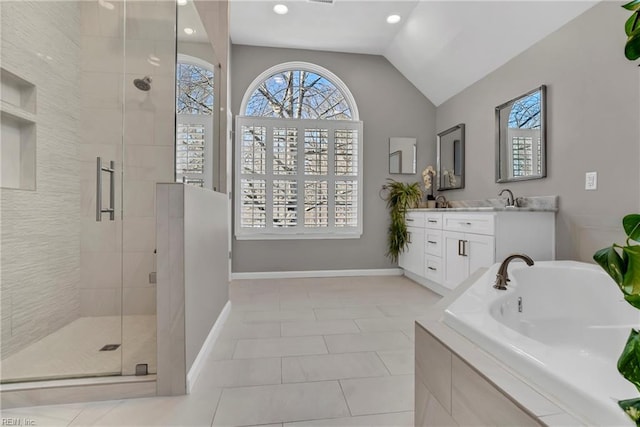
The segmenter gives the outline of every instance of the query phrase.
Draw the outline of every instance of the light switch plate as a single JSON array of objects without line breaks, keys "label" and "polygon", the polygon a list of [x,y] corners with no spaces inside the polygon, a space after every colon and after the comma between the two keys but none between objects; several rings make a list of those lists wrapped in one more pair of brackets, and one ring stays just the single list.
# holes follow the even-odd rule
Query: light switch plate
[{"label": "light switch plate", "polygon": [[585,190],[596,190],[597,188],[597,172],[593,171],[595,172],[587,172],[585,175]]}]

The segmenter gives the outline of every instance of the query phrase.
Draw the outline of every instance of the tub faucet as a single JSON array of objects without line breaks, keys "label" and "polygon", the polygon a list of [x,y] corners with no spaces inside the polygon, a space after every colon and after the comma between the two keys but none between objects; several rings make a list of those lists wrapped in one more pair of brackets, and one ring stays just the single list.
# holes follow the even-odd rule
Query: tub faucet
[{"label": "tub faucet", "polygon": [[447,201],[445,196],[443,195],[438,195],[435,200],[436,202],[436,207],[445,208],[449,207],[448,206],[448,201]]},{"label": "tub faucet", "polygon": [[496,281],[493,287],[500,290],[507,290],[507,283],[510,281],[507,270],[510,262],[515,259],[519,259],[523,260],[530,266],[534,265],[534,261],[528,256],[524,254],[512,254],[505,259],[500,266],[498,272],[496,276]]},{"label": "tub faucet", "polygon": [[508,194],[507,198],[506,207],[518,207],[518,204],[516,199],[515,199],[513,194],[511,190],[507,189],[504,189],[499,192],[498,196],[502,196],[503,193],[507,192]]}]

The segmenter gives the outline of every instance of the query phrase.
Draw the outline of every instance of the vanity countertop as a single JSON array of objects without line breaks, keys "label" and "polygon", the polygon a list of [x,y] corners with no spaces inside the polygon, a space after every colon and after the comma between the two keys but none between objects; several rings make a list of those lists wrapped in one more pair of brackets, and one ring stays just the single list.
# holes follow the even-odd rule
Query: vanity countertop
[{"label": "vanity countertop", "polygon": [[411,211],[422,212],[558,212],[558,196],[536,196],[532,197],[517,197],[519,207],[506,207],[504,199],[466,200],[453,200],[448,202],[450,207],[446,208],[422,208],[410,209]]},{"label": "vanity countertop", "polygon": [[441,208],[419,208],[409,209],[410,211],[421,212],[557,212],[558,208],[522,207],[508,207],[480,206],[478,207],[463,207]]}]

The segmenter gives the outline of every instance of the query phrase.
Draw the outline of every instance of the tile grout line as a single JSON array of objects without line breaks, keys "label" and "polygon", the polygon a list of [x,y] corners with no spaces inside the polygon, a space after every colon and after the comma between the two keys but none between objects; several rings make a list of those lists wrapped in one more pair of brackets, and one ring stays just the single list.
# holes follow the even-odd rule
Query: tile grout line
[{"label": "tile grout line", "polygon": [[327,354],[332,354],[329,349],[327,344],[326,339],[324,335],[321,335],[321,336],[323,340],[323,342],[327,351],[326,355]]},{"label": "tile grout line", "polygon": [[[98,417],[98,418],[94,420],[94,424],[96,423],[103,418],[117,407],[121,405],[124,401],[123,400],[119,400],[119,401],[103,414]],[[87,405],[80,410],[80,412],[66,425],[68,426],[72,425],[75,420],[86,410],[88,409]],[[86,402],[89,403],[93,403],[91,402]]]},{"label": "tile grout line", "polygon": [[215,408],[212,415],[210,426],[213,427],[213,424],[215,420],[215,417],[219,408],[225,388],[221,388],[220,394],[218,398],[216,403]]},{"label": "tile grout line", "polygon": [[378,358],[381,362],[391,377],[392,376],[394,375],[391,372],[391,371],[382,358],[379,354],[378,351],[375,351],[375,353]]},{"label": "tile grout line", "polygon": [[346,405],[350,415],[350,417],[352,417],[354,416],[352,411],[350,407],[343,388],[342,381],[343,380],[337,380],[338,383]]}]

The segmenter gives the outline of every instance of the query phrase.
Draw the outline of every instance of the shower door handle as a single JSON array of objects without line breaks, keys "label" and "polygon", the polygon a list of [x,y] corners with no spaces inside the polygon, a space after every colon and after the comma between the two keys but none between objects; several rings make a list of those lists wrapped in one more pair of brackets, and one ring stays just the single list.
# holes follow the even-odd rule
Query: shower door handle
[{"label": "shower door handle", "polygon": [[[102,161],[101,157],[97,157],[97,167],[96,171],[97,175],[96,194],[96,221],[102,221],[102,213],[109,213],[111,222],[115,220],[115,161],[110,161],[109,167],[102,166]],[[105,209],[102,208],[102,172],[106,172],[109,173],[110,189],[110,204],[109,208]]]}]

